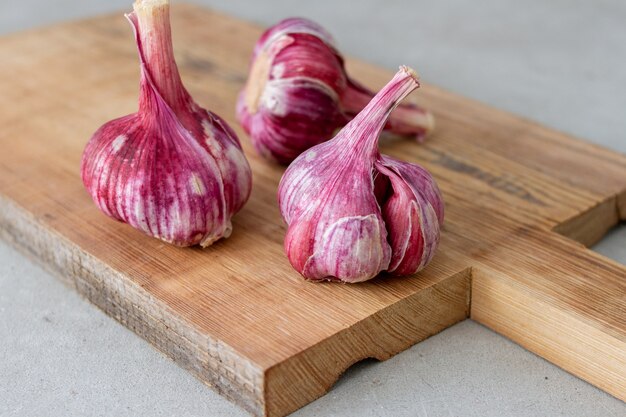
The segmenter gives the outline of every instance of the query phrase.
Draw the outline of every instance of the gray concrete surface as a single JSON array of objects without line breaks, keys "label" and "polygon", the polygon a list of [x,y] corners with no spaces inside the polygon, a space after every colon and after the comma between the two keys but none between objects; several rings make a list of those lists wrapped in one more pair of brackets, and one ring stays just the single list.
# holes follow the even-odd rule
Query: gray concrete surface
[{"label": "gray concrete surface", "polygon": [[[283,0],[247,1],[197,1],[265,25],[289,15],[309,16],[331,29],[345,52],[392,69],[402,63],[416,67],[424,80],[622,152],[626,152],[626,5],[621,0],[571,1],[562,0],[517,2],[510,0],[428,2],[424,1],[330,1],[298,2]],[[0,416],[172,416],[245,416],[241,410],[211,391],[122,326],[93,307],[26,258],[0,242]],[[328,395],[297,412],[296,416],[557,416],[626,416],[626,404],[570,375],[474,322],[465,321],[385,362],[365,362],[350,369]],[[105,12],[127,9],[132,0],[56,0],[1,0],[0,5],[0,34]],[[594,249],[626,264],[626,227],[610,234]]]}]

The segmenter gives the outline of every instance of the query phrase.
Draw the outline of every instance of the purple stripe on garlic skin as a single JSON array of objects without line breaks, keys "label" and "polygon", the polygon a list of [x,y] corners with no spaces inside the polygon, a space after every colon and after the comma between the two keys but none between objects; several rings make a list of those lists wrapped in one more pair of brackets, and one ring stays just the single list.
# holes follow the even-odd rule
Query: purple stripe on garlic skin
[{"label": "purple stripe on garlic skin", "polygon": [[221,118],[197,105],[184,87],[174,60],[169,21],[169,0],[137,0],[134,5],[134,12],[126,16],[133,27],[141,65],[139,112],[105,123],[91,138],[84,151],[81,166],[81,173],[84,184],[97,206],[107,215],[130,225],[149,235],[178,246],[209,245],[221,238],[229,236],[232,230],[231,217],[244,206],[251,192],[251,172],[235,133]]},{"label": "purple stripe on garlic skin", "polygon": [[288,225],[284,248],[293,267],[308,280],[335,280],[352,283],[369,280],[383,271],[398,275],[412,274],[424,268],[432,258],[438,245],[444,209],[441,194],[432,176],[423,168],[415,164],[399,161],[378,152],[378,138],[392,111],[408,94],[419,86],[416,73],[408,67],[402,67],[391,81],[371,100],[369,104],[332,139],[311,148],[303,153],[288,167],[279,185],[279,204],[282,216]]},{"label": "purple stripe on garlic skin", "polygon": [[[335,47],[331,35],[314,22],[300,18],[289,18],[268,29],[261,37],[254,48],[248,80],[237,101],[237,116],[258,152],[268,159],[287,164],[307,149],[331,138],[334,132],[343,126],[365,107],[374,94],[346,74],[343,59]],[[398,134],[412,136],[421,140],[434,128],[434,119],[431,113],[413,104],[401,104],[387,120],[385,129]]]}]

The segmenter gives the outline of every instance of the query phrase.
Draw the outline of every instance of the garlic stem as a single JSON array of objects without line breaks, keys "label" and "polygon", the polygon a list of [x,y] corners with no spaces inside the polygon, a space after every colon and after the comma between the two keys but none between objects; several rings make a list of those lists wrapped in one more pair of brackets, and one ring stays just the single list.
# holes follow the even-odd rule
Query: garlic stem
[{"label": "garlic stem", "polygon": [[174,57],[169,12],[169,0],[136,0],[133,6],[138,25],[137,29],[140,42],[140,55],[150,77],[157,90],[161,96],[174,112],[178,114],[180,109],[189,101],[189,96],[182,83]]},{"label": "garlic stem", "polygon": [[358,157],[361,158],[377,154],[378,150],[378,139],[390,116],[394,110],[404,98],[414,90],[419,87],[419,83],[417,73],[412,69],[406,66],[401,66],[399,70],[395,75],[390,82],[377,93],[354,119],[345,126],[346,134],[341,136],[342,139],[350,141],[356,145]]},{"label": "garlic stem", "polygon": [[[397,108],[390,114],[385,127],[396,134],[403,135],[416,135],[420,140],[434,128],[434,118],[430,112],[411,103],[404,103],[397,106]],[[342,97],[342,105],[345,111],[349,114],[358,114],[372,99],[373,93],[367,89],[349,79],[347,88]]]}]

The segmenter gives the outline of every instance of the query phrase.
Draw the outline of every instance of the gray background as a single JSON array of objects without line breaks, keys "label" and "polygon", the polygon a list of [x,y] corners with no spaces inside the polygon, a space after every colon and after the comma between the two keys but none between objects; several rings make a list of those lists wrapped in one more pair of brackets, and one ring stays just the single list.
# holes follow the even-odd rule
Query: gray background
[{"label": "gray background", "polygon": [[[205,1],[198,2],[265,25],[291,15],[302,15],[319,21],[334,34],[344,52],[392,69],[403,63],[417,68],[424,82],[435,84],[611,148],[626,153],[626,4],[622,1],[482,1],[460,0],[445,2],[357,1]],[[92,306],[5,244],[0,242],[0,415],[66,416],[91,415],[138,416],[246,416],[241,410],[211,391],[142,340]],[[528,416],[547,415],[584,416],[626,416],[625,404],[561,370],[472,321],[465,321],[385,362],[364,362],[350,369],[328,395],[297,412],[296,416]],[[102,13],[129,9],[131,0],[56,0],[0,0],[0,34]],[[626,231],[623,227],[611,234],[594,249],[625,264],[626,258]]]}]

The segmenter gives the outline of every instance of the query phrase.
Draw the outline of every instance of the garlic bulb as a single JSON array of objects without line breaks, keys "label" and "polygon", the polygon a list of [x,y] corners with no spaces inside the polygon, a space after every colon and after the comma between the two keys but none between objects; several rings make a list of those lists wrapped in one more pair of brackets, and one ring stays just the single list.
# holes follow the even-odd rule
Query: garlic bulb
[{"label": "garlic bulb", "polygon": [[333,139],[315,146],[302,154],[288,167],[279,185],[279,199],[280,211],[288,226],[285,242],[285,249],[292,266],[308,280],[338,280],[348,282],[358,282],[368,280],[385,270],[396,275],[412,274],[423,268],[432,258],[437,247],[444,215],[441,194],[432,176],[419,165],[399,161],[378,152],[378,138],[391,112],[406,95],[419,86],[415,72],[407,67],[402,67],[393,78],[352,121],[347,124]]},{"label": "garlic bulb", "polygon": [[244,206],[251,192],[251,171],[235,133],[219,116],[198,106],[183,85],[174,59],[169,19],[169,0],[136,0],[133,12],[126,16],[133,27],[141,65],[139,112],[110,121],[98,129],[87,144],[82,157],[81,172],[84,185],[95,203],[106,215],[128,224],[149,235],[179,246],[200,245],[204,247],[231,233],[231,217]]},{"label": "garlic bulb", "polygon": [[[367,105],[374,94],[346,75],[343,59],[335,47],[331,36],[322,27],[306,19],[291,18],[282,21],[265,32],[255,46],[248,80],[237,101],[237,112],[238,118],[258,152],[266,158],[287,164],[308,148],[331,138],[334,132],[343,126]],[[413,104],[401,104],[391,115],[384,128],[398,134],[413,135],[421,139],[434,127],[434,118],[429,112]]]}]

